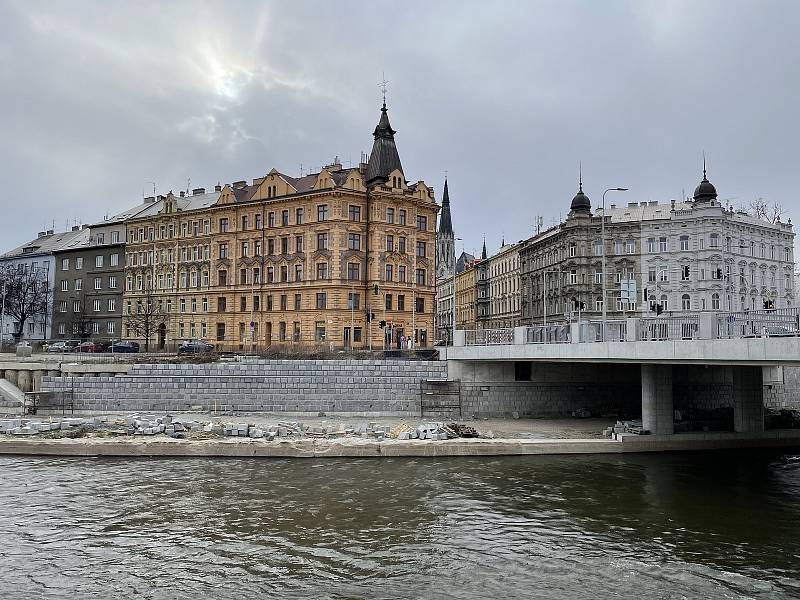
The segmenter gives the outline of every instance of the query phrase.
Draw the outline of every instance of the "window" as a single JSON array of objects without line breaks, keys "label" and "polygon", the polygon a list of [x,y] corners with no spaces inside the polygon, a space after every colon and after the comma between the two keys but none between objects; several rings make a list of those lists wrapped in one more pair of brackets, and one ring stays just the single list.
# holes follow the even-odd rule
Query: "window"
[{"label": "window", "polygon": [[348,210],[348,217],[350,221],[361,221],[361,207],[357,205],[349,205]]},{"label": "window", "polygon": [[119,253],[115,253],[110,255],[110,266],[118,266],[119,262]]},{"label": "window", "polygon": [[416,313],[424,313],[425,311],[425,301],[424,297],[416,297],[415,302],[415,309]]},{"label": "window", "polygon": [[394,248],[394,236],[392,235],[387,235],[386,238],[386,251],[389,252],[393,252]]},{"label": "window", "polygon": [[58,331],[59,335],[65,335],[66,328],[64,323],[60,323],[62,324],[59,324]]},{"label": "window", "polygon": [[327,309],[327,296],[326,292],[316,293],[316,309]]},{"label": "window", "polygon": [[226,311],[226,297],[218,297],[217,302],[217,312],[221,313]]},{"label": "window", "polygon": [[422,231],[427,231],[427,216],[421,215],[417,215],[417,230]]},{"label": "window", "polygon": [[397,310],[400,311],[404,311],[405,309],[405,296],[401,294],[397,296]]},{"label": "window", "polygon": [[425,257],[426,255],[426,242],[422,241],[418,241],[417,244],[417,256],[420,257]]},{"label": "window", "polygon": [[654,268],[649,268],[648,271],[648,282],[652,283],[657,281],[656,280],[656,269]]},{"label": "window", "polygon": [[281,265],[280,268],[280,281],[283,282],[288,282],[288,266],[286,265]]},{"label": "window", "polygon": [[219,243],[219,258],[222,259],[226,259],[228,256],[228,244],[226,243]]},{"label": "window", "polygon": [[304,242],[303,241],[304,239],[302,235],[298,235],[295,239],[296,243],[296,252],[299,253],[303,253]]},{"label": "window", "polygon": [[94,279],[94,290],[98,290],[102,289],[102,278],[98,277],[97,277],[95,278]]},{"label": "window", "polygon": [[197,311],[197,300],[196,298],[192,298],[191,301],[191,311],[192,313],[196,313]]},{"label": "window", "polygon": [[393,265],[386,265],[385,268],[385,281],[389,282],[393,281]]},{"label": "window", "polygon": [[104,256],[102,255],[97,255],[95,258],[95,267],[98,268],[102,268],[103,266],[104,260]]},{"label": "window", "polygon": [[263,221],[262,214],[258,213],[256,213],[254,217],[254,228],[258,230],[263,228]]},{"label": "window", "polygon": [[101,310],[101,303],[100,299],[94,299],[93,302],[93,311],[98,312],[102,311]]},{"label": "window", "polygon": [[683,251],[688,251],[689,249],[689,236],[680,236],[680,250]]},{"label": "window", "polygon": [[385,306],[386,310],[392,310],[392,294],[385,294]]},{"label": "window", "polygon": [[406,254],[406,237],[402,236],[398,238],[398,252],[402,254]]},{"label": "window", "polygon": [[426,281],[426,270],[424,269],[417,269],[416,272],[416,281],[417,285],[425,285]]},{"label": "window", "polygon": [[275,254],[275,242],[274,238],[271,238],[267,240],[267,256],[271,256]]},{"label": "window", "polygon": [[284,237],[280,239],[281,245],[281,254],[285,256],[289,254],[289,239],[288,237]]},{"label": "window", "polygon": [[682,266],[681,267],[681,281],[689,281],[690,279],[690,266],[688,265],[684,265]]},{"label": "window", "polygon": [[353,342],[361,342],[362,340],[362,328],[360,327],[354,327],[353,330]]},{"label": "window", "polygon": [[322,262],[316,264],[317,270],[317,280],[324,280],[328,278],[328,262]]},{"label": "window", "polygon": [[296,264],[295,267],[295,281],[299,282],[303,280],[303,265],[301,264]]},{"label": "window", "polygon": [[660,267],[659,268],[659,281],[664,282],[668,281],[668,269],[666,266],[662,266]]},{"label": "window", "polygon": [[599,256],[603,254],[602,253],[603,248],[601,240],[595,240],[594,245],[594,252],[595,256]]},{"label": "window", "polygon": [[61,262],[61,270],[64,271],[68,271],[69,269],[69,260],[68,258],[64,258]]},{"label": "window", "polygon": [[323,321],[317,321],[315,324],[315,341],[320,342],[325,341],[326,337],[325,322]]},{"label": "window", "polygon": [[353,250],[361,250],[361,238],[360,234],[350,233],[348,236],[348,249]]},{"label": "window", "polygon": [[634,254],[635,252],[635,246],[636,248],[635,240],[627,240],[626,243],[626,253],[629,254]]},{"label": "window", "polygon": [[602,271],[595,271],[594,278],[594,283],[597,284],[602,284]]},{"label": "window", "polygon": [[399,265],[398,268],[398,281],[401,282],[405,283],[406,281],[406,269],[405,265]]},{"label": "window", "polygon": [[266,307],[268,311],[272,311],[273,309],[273,297],[270,293],[270,295],[267,295],[267,307]]},{"label": "window", "polygon": [[386,219],[388,224],[394,224],[395,220],[395,209],[390,207],[386,209]]},{"label": "window", "polygon": [[266,282],[269,283],[273,283],[275,279],[274,278],[274,267],[270,266],[268,267],[267,268],[267,278]]},{"label": "window", "polygon": [[285,227],[289,225],[289,211],[288,209],[284,209],[281,213],[281,225]]},{"label": "window", "polygon": [[681,300],[682,310],[690,310],[691,306],[690,297],[688,294],[683,294]]},{"label": "window", "polygon": [[720,297],[718,293],[713,293],[711,299],[711,306],[712,310],[719,310],[720,308]]},{"label": "window", "polygon": [[244,257],[248,257],[249,255],[249,244],[247,241],[243,241],[242,243],[241,241],[241,256]]},{"label": "window", "polygon": [[298,207],[300,208],[296,208],[295,213],[296,221],[296,225],[301,225],[303,224],[303,220],[304,212],[302,207]]},{"label": "window", "polygon": [[623,252],[623,242],[620,240],[615,240],[614,243],[614,250],[615,254],[622,254]]},{"label": "window", "polygon": [[705,249],[705,238],[701,236],[698,240],[699,244],[699,249],[701,250]]},{"label": "window", "polygon": [[74,301],[73,304],[73,312],[76,313],[80,313],[81,311],[81,305],[80,301]]},{"label": "window", "polygon": [[667,237],[660,237],[659,240],[659,252],[666,252],[668,247],[667,241]]},{"label": "window", "polygon": [[328,233],[327,232],[323,233],[317,233],[317,250],[324,250],[328,249]]},{"label": "window", "polygon": [[115,312],[116,308],[116,300],[113,298],[107,300],[107,311],[110,312]]},{"label": "window", "polygon": [[267,217],[268,227],[270,228],[274,228],[275,226],[275,213],[273,212],[269,212]]},{"label": "window", "polygon": [[227,218],[220,218],[219,223],[219,229],[220,233],[224,233],[228,232],[228,229],[229,223]]},{"label": "window", "polygon": [[208,298],[203,296],[202,301],[202,309],[203,313],[208,312],[209,305]]},{"label": "window", "polygon": [[59,312],[64,313],[68,312],[67,311],[67,301],[60,301],[59,306]]},{"label": "window", "polygon": [[66,280],[62,280],[61,285],[61,291],[64,292],[68,291],[69,289],[69,284],[68,280],[64,279]]},{"label": "window", "polygon": [[406,210],[404,209],[400,209],[399,212],[399,225],[406,225]]},{"label": "window", "polygon": [[348,293],[348,309],[355,310],[360,309],[360,293]]},{"label": "window", "polygon": [[225,270],[219,270],[218,273],[218,285],[223,286],[227,285],[227,271]]},{"label": "window", "polygon": [[569,274],[569,278],[570,284],[574,285],[577,284],[577,271],[575,270],[571,270]]},{"label": "window", "polygon": [[186,300],[185,298],[181,298],[179,302],[179,312],[181,313],[185,313],[186,311]]},{"label": "window", "polygon": [[656,242],[655,238],[648,238],[647,243],[647,251],[650,253],[654,253],[656,250]]},{"label": "window", "polygon": [[317,221],[323,221],[327,220],[328,216],[328,207],[325,203],[321,205],[318,205],[317,210],[318,214]]},{"label": "window", "polygon": [[224,341],[225,339],[225,323],[217,323],[216,330],[216,339],[219,341]]},{"label": "window", "polygon": [[294,295],[294,310],[299,312],[302,308],[302,295],[298,293]]},{"label": "window", "polygon": [[360,263],[348,263],[347,268],[347,279],[351,281],[360,280]]}]

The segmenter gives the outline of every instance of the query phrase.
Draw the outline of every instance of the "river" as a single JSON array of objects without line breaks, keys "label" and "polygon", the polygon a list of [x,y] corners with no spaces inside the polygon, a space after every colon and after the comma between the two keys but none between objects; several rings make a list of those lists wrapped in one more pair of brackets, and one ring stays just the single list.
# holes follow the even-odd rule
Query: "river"
[{"label": "river", "polygon": [[784,453],[710,452],[617,456],[338,460],[140,459],[78,459],[1,457],[0,504],[0,598],[17,598],[247,598],[263,594],[286,598],[786,598],[800,596],[800,457]]}]

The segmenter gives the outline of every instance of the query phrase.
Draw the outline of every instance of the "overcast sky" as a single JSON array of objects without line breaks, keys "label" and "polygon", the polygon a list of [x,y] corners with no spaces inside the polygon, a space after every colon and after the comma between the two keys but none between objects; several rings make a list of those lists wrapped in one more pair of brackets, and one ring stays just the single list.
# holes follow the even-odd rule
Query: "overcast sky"
[{"label": "overcast sky", "polygon": [[241,2],[45,2],[0,0],[0,132],[0,171],[3,181],[0,245],[4,251],[35,236],[42,229],[95,221],[135,204],[156,185],[157,193],[199,187],[262,176],[274,167],[291,175],[331,162],[334,156],[357,163],[361,151],[369,151],[379,113],[382,72],[388,81],[388,107],[406,177],[433,185],[440,202],[445,170],[449,173],[454,226],[467,251],[479,249],[484,234],[491,253],[501,241],[530,237],[538,214],[548,226],[566,214],[577,186],[578,162],[583,162],[584,188],[595,206],[606,186],[630,187],[614,201],[670,200],[692,192],[701,177],[703,150],[720,198],[739,205],[758,197],[781,202],[795,221],[800,215],[796,202],[800,93],[800,1],[575,2]]}]

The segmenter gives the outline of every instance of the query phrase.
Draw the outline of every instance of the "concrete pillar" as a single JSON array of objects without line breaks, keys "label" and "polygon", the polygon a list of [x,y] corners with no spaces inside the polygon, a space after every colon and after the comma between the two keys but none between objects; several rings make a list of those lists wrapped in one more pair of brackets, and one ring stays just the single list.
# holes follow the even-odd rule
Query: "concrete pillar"
[{"label": "concrete pillar", "polygon": [[464,330],[456,329],[454,333],[454,346],[458,347],[462,347],[466,345],[466,331]]},{"label": "concrete pillar", "polygon": [[763,387],[762,367],[748,366],[733,367],[734,426],[734,431],[751,433],[764,431],[764,410]]},{"label": "concrete pillar", "polygon": [[717,313],[701,312],[699,316],[698,335],[698,339],[708,340],[709,339],[717,339]]},{"label": "concrete pillar", "polygon": [[527,327],[515,327],[513,331],[513,336],[514,344],[517,345],[525,344],[527,341]]},{"label": "concrete pillar", "polygon": [[642,414],[643,428],[654,434],[673,434],[674,430],[672,369],[672,365],[641,364]]},{"label": "concrete pillar", "polygon": [[14,385],[17,385],[18,379],[18,370],[8,369],[5,372],[5,377],[8,381]]},{"label": "concrete pillar", "polygon": [[23,392],[27,392],[32,391],[32,375],[31,371],[27,370],[18,371],[17,383],[17,387]]},{"label": "concrete pillar", "polygon": [[40,370],[33,371],[32,386],[32,391],[37,391],[41,390],[41,383],[42,377],[46,371]]},{"label": "concrete pillar", "polygon": [[626,342],[633,342],[637,341],[638,335],[638,326],[639,318],[626,318]]}]

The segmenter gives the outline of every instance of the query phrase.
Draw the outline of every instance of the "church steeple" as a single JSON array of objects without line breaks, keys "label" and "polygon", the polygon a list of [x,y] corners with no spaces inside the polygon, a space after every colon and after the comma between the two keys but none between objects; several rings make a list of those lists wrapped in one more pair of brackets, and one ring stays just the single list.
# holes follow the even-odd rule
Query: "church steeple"
[{"label": "church steeple", "polygon": [[485,236],[484,235],[483,242],[482,252],[481,259],[483,260],[487,260],[487,253]]},{"label": "church steeple", "polygon": [[450,203],[448,185],[447,179],[445,179],[444,189],[442,203],[442,208],[440,217],[439,232],[441,234],[448,234],[452,235],[453,233],[450,208]]},{"label": "church steeple", "polygon": [[389,122],[386,104],[384,99],[379,122],[374,131],[374,142],[367,166],[365,181],[368,187],[387,182],[392,172],[396,169],[403,171],[401,163],[394,139],[395,130],[393,130]]}]

